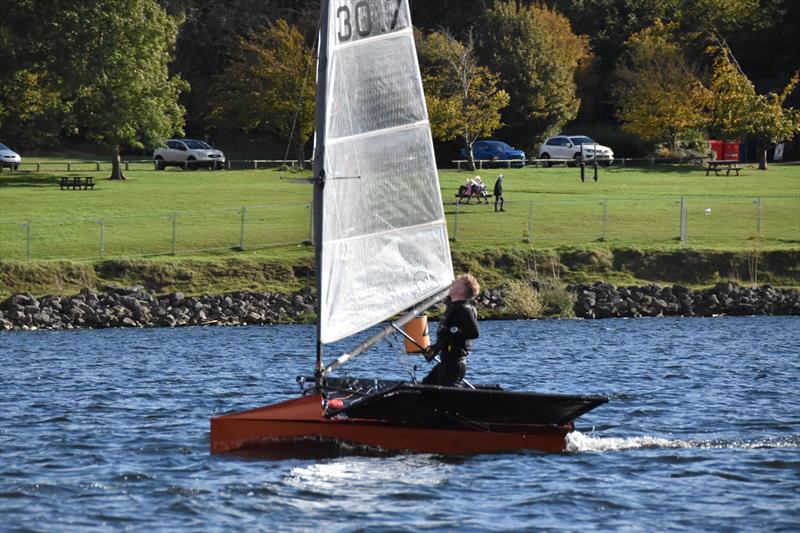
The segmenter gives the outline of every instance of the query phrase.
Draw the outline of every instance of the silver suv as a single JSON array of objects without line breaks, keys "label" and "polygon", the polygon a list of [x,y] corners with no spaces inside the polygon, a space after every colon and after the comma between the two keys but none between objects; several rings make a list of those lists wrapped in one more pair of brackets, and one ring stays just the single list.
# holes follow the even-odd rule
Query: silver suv
[{"label": "silver suv", "polygon": [[609,147],[601,145],[588,136],[580,135],[571,136],[559,135],[547,139],[541,146],[539,150],[539,159],[573,160],[577,163],[582,157],[584,161],[598,160],[598,163],[610,165],[614,159],[613,151]]},{"label": "silver suv", "polygon": [[194,170],[200,167],[207,167],[215,170],[224,168],[225,157],[223,152],[212,147],[203,141],[191,139],[170,139],[165,142],[165,145],[154,150],[153,157],[157,170],[163,170],[168,166],[180,166],[185,169]]}]

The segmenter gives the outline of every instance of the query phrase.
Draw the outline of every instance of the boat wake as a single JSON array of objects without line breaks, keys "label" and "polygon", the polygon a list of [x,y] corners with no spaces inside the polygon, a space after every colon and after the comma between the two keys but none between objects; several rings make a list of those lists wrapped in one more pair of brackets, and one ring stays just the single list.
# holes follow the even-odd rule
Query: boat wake
[{"label": "boat wake", "polygon": [[651,436],[643,436],[622,438],[608,437],[601,437],[574,431],[567,435],[567,453],[591,452],[621,451],[637,449],[652,449],[656,448],[671,449],[687,449],[691,448],[714,449],[753,449],[776,448],[800,448],[800,433],[789,437],[773,438],[764,438],[753,440],[691,440],[673,439]]}]

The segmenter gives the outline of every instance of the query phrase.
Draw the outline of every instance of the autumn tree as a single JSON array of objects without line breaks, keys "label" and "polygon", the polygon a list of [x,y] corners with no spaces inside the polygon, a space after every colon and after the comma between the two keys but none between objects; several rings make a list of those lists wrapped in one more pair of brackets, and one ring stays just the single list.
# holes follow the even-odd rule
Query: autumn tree
[{"label": "autumn tree", "polygon": [[313,50],[307,46],[300,32],[282,19],[272,24],[242,40],[234,61],[217,80],[210,110],[211,119],[225,127],[237,127],[246,132],[261,130],[269,131],[290,143],[301,166],[305,160],[304,146],[314,130],[315,84],[314,66],[316,62]]},{"label": "autumn tree", "polygon": [[590,56],[586,37],[573,34],[568,19],[553,9],[506,0],[499,0],[487,13],[479,39],[479,54],[485,65],[501,77],[500,87],[510,95],[510,104],[501,118],[509,125],[511,136],[525,145],[537,143],[558,130],[577,115],[580,102],[576,95],[576,73]]},{"label": "autumn tree", "polygon": [[489,136],[502,126],[500,111],[509,103],[509,96],[505,91],[498,89],[498,76],[485,67],[478,64],[474,49],[474,41],[471,31],[463,44],[447,31],[432,33],[426,36],[419,32],[415,34],[423,72],[423,81],[433,137],[445,141],[460,138],[467,152],[470,166],[474,169],[473,144],[480,137]]},{"label": "autumn tree", "polygon": [[729,48],[723,43],[718,42],[710,47],[709,51],[713,56],[713,68],[710,85],[712,95],[709,114],[709,123],[712,129],[726,137],[755,141],[758,155],[759,169],[767,170],[767,149],[778,142],[791,140],[800,130],[800,111],[783,105],[787,98],[800,82],[800,71],[796,71],[781,93],[770,92],[762,95],[757,93],[753,84],[739,67]]},{"label": "autumn tree", "polygon": [[708,95],[702,84],[696,67],[690,64],[674,35],[675,25],[657,21],[654,25],[633,35],[626,43],[625,51],[617,65],[614,93],[618,105],[616,115],[624,129],[648,141],[661,142],[668,141],[675,150],[679,133],[701,127],[704,123],[704,106]]}]

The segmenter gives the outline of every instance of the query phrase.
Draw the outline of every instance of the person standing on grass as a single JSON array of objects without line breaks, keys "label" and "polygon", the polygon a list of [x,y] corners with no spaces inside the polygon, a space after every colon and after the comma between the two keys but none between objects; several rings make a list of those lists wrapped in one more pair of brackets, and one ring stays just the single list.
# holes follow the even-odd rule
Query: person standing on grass
[{"label": "person standing on grass", "polygon": [[495,204],[494,202],[495,212],[499,211],[504,212],[505,210],[503,206],[504,205],[503,190],[503,176],[501,173],[498,177],[495,183],[494,188]]}]

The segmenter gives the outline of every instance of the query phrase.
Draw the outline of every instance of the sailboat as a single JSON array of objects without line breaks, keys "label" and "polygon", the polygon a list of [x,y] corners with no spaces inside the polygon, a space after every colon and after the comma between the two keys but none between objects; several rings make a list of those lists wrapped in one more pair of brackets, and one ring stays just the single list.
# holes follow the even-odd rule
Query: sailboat
[{"label": "sailboat", "polygon": [[[313,214],[318,305],[315,376],[300,380],[303,390],[300,397],[252,410],[211,418],[211,453],[285,445],[287,441],[348,443],[389,450],[451,454],[467,454],[528,449],[555,452],[565,451],[567,434],[574,429],[575,419],[608,400],[598,395],[562,395],[507,391],[496,385],[444,387],[408,381],[333,377],[334,370],[410,322],[445,298],[454,274],[430,128],[412,30],[408,0],[322,0],[319,38],[313,173]],[[326,365],[324,346],[360,333],[399,315],[368,339]]]}]

